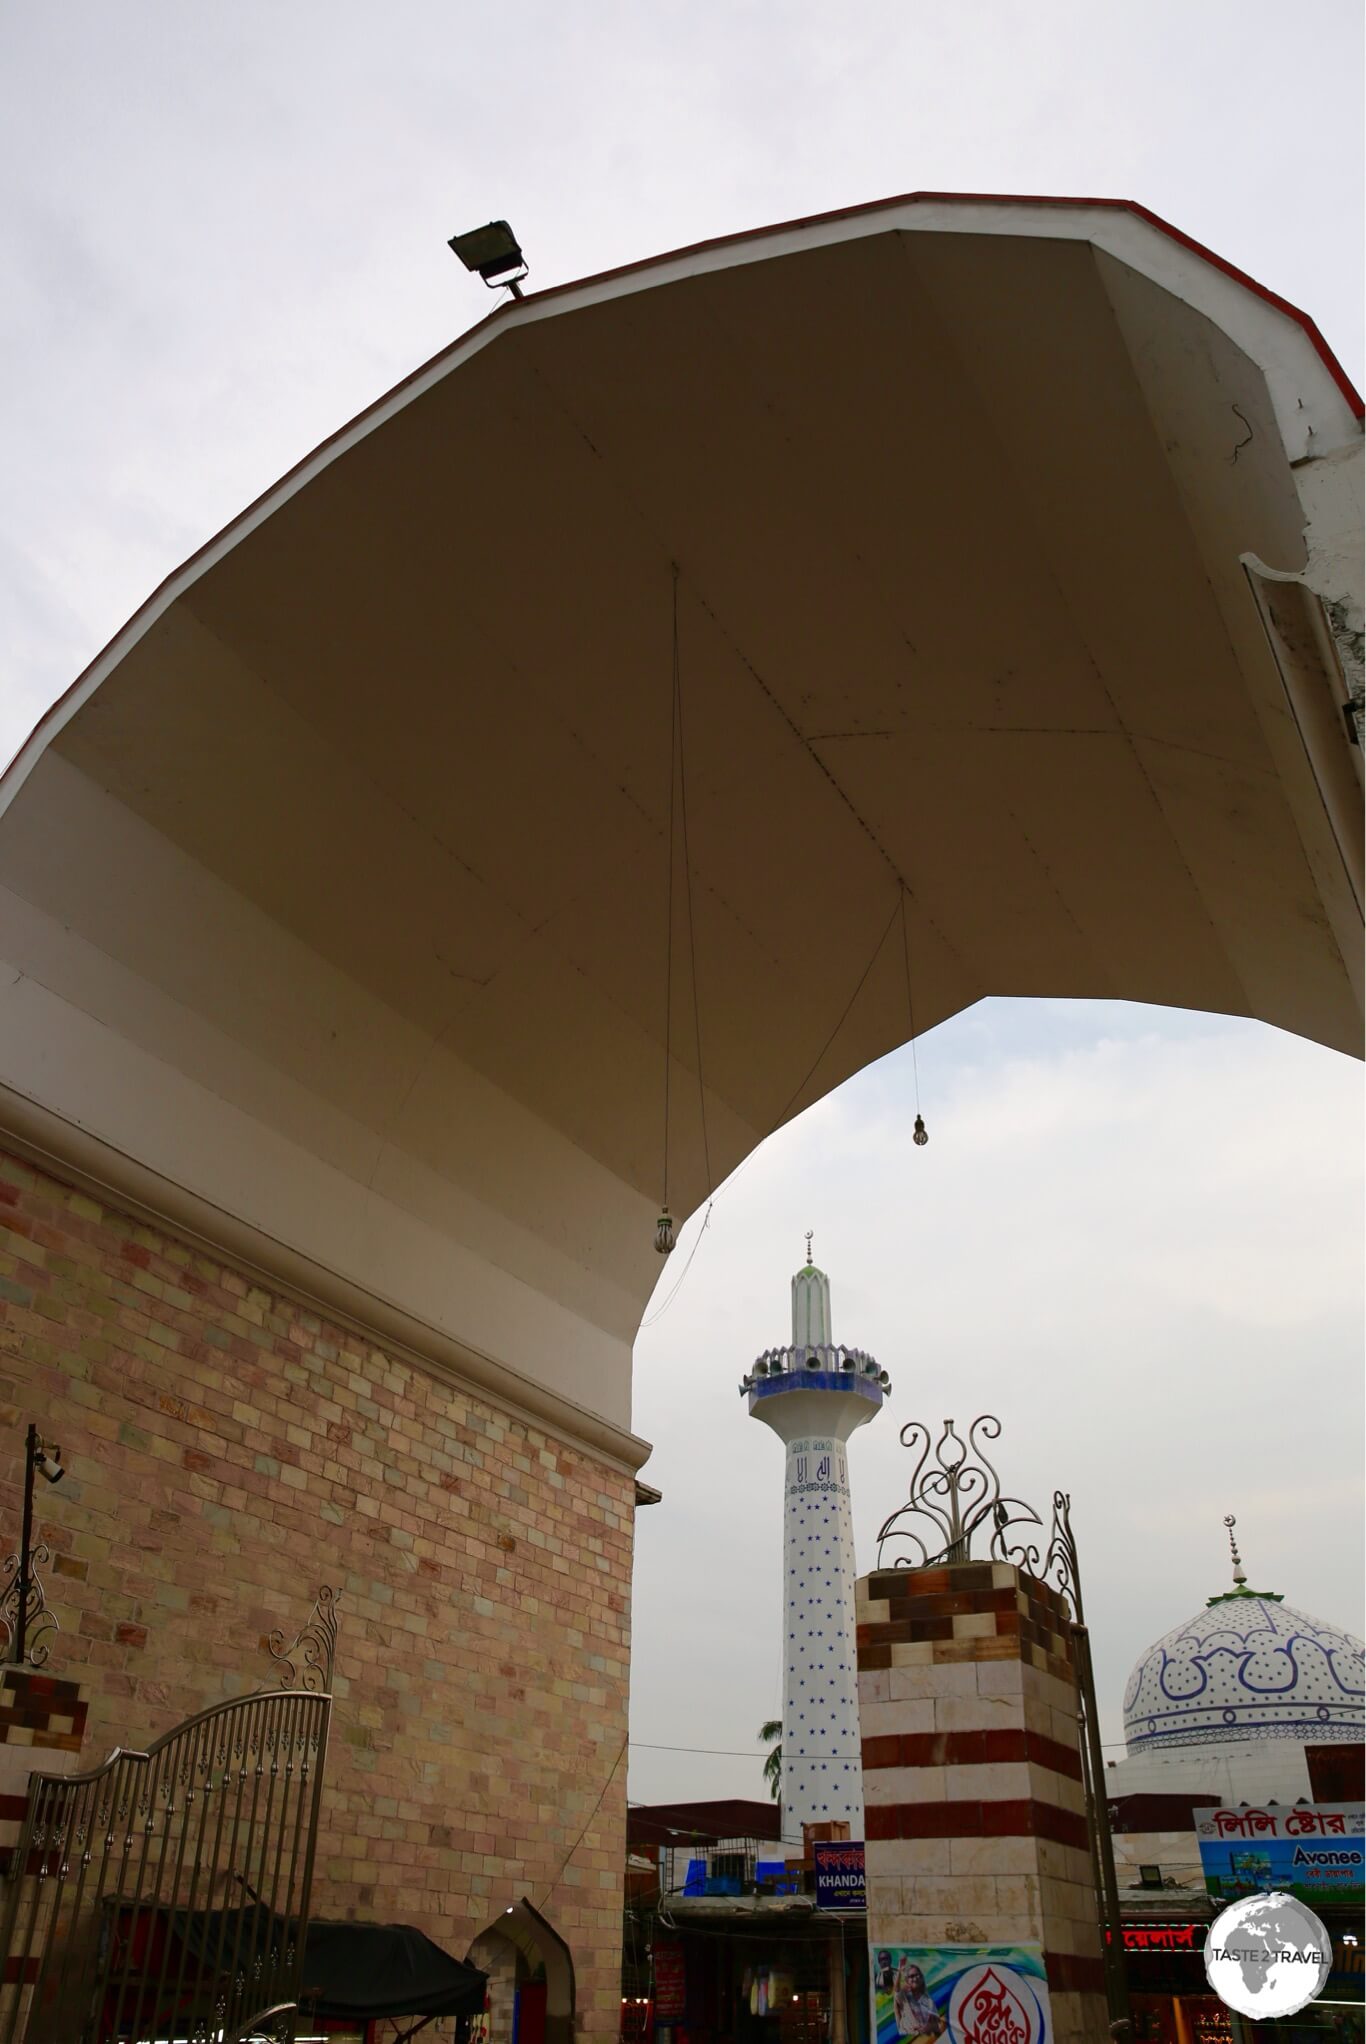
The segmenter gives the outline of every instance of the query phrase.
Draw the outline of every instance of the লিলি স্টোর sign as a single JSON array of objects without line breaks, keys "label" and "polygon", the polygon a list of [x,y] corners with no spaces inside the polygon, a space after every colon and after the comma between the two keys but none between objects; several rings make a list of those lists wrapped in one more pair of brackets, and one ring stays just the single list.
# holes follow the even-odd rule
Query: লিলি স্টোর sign
[{"label": "\u09b2\u09bf\u09b2\u09bf \u09b8\u09cd\u099f\u09cb\u09b0 sign", "polygon": [[1321,1803],[1269,1808],[1211,1808],[1198,1813],[1196,1829],[1206,1887],[1216,1904],[1274,1891],[1293,1895],[1315,1908],[1325,1905],[1360,1910],[1366,1897],[1366,1805],[1359,1803]]}]

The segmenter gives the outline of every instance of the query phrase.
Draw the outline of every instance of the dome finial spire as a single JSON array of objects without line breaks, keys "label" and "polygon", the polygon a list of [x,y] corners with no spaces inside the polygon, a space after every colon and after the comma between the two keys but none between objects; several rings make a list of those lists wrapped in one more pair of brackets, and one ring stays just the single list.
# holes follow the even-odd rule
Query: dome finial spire
[{"label": "dome finial spire", "polygon": [[813,1268],[813,1260],[812,1247],[814,1230],[808,1230],[805,1235],[806,1247],[806,1268]]},{"label": "dome finial spire", "polygon": [[1225,1515],[1223,1522],[1228,1530],[1229,1540],[1233,1564],[1233,1580],[1236,1587],[1241,1588],[1246,1585],[1247,1578],[1242,1566],[1234,1530],[1237,1522],[1233,1515]]}]

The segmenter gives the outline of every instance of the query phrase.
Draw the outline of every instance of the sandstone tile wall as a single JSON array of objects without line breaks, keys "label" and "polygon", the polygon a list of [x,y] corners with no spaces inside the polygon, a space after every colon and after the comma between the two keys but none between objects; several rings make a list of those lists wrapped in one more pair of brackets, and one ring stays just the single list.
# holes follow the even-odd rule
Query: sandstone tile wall
[{"label": "sandstone tile wall", "polygon": [[262,1639],[274,1627],[297,1630],[324,1581],[341,1592],[336,1717],[319,1859],[319,1914],[414,1922],[456,1954],[523,1894],[552,1922],[574,1952],[581,2028],[605,2035],[619,2026],[633,1476],[303,1308],[223,1262],[0,1154],[0,1542],[17,1545],[25,1420],[32,1416],[61,1447],[68,1480],[37,1498],[37,1533],[54,1551],[46,1592],[62,1626],[47,1673],[79,1684],[89,1707],[82,1767],[116,1744],[141,1745],[197,1709],[271,1680]]}]

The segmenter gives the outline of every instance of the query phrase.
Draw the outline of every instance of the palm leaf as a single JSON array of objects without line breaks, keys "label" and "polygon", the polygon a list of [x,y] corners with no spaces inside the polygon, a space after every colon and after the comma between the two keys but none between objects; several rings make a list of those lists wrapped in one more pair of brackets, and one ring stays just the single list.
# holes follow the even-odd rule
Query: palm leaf
[{"label": "palm leaf", "polygon": [[768,1720],[760,1727],[758,1736],[763,1744],[768,1745],[770,1749],[765,1759],[762,1774],[769,1787],[771,1799],[776,1801],[780,1800],[782,1772],[782,1720]]}]

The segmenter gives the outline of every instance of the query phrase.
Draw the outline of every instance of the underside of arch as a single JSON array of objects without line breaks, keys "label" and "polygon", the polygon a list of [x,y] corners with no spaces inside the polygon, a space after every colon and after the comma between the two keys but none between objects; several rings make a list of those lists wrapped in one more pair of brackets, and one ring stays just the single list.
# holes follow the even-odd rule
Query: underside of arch
[{"label": "underside of arch", "polygon": [[[525,302],[463,341],[312,458],[167,585],[35,735],[4,783],[0,1111],[10,1136],[253,1256],[346,1312],[574,1424],[629,1461],[629,1342],[656,1271],[650,1224],[664,1188],[664,1042],[671,1044],[669,1199],[683,1213],[777,1124],[898,1043],[989,994],[1109,996],[1251,1015],[1354,1052],[1361,1023],[1360,762],[1346,703],[1360,651],[1360,416],[1309,324],[1133,211],[943,200],[811,223]],[[688,860],[671,814],[674,576],[676,571]]]}]

